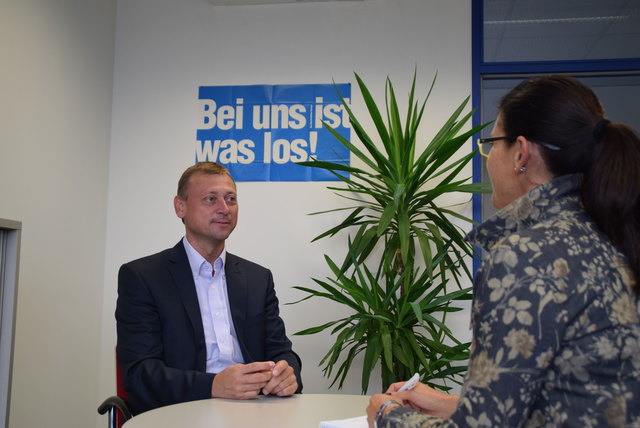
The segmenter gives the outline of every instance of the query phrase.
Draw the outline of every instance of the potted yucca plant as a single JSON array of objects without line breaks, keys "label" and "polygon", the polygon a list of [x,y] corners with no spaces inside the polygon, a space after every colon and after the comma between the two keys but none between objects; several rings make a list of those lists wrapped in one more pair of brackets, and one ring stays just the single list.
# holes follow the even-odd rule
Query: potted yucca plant
[{"label": "potted yucca plant", "polygon": [[375,138],[370,136],[341,97],[359,143],[350,141],[325,124],[329,131],[364,164],[362,168],[313,159],[301,165],[329,170],[344,184],[327,188],[352,201],[351,207],[326,210],[322,212],[347,211],[343,221],[320,235],[315,240],[333,236],[342,231],[349,232],[348,253],[344,260],[336,261],[324,255],[333,276],[322,280],[314,278],[317,288],[294,287],[307,295],[296,303],[312,298],[327,299],[350,308],[351,315],[294,333],[298,335],[314,334],[328,329],[337,338],[320,363],[326,376],[341,388],[355,358],[362,354],[363,366],[361,381],[362,392],[366,394],[372,371],[380,363],[383,388],[396,381],[408,379],[415,371],[420,374],[422,381],[446,390],[449,382],[460,383],[467,366],[469,343],[460,342],[446,325],[447,314],[459,310],[456,301],[471,299],[471,288],[462,286],[462,279],[470,279],[472,275],[466,263],[474,250],[464,239],[464,232],[452,219],[471,220],[461,215],[452,207],[440,205],[437,198],[451,192],[479,193],[487,191],[486,185],[458,176],[476,152],[454,156],[482,126],[464,130],[472,113],[464,112],[469,99],[463,101],[423,150],[417,150],[417,133],[423,117],[427,100],[435,84],[435,77],[422,104],[415,99],[416,73],[409,93],[406,116],[402,117],[392,83],[387,78],[385,92],[385,111],[381,112],[360,76],[354,75],[376,130]]}]

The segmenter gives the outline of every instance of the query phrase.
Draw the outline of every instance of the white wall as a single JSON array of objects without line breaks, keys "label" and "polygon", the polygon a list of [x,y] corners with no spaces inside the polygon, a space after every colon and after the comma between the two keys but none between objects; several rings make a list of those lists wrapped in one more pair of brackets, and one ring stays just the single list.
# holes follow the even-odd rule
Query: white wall
[{"label": "white wall", "polygon": [[[201,85],[279,84],[352,82],[353,109],[362,116],[363,104],[352,73],[356,70],[370,86],[381,101],[386,75],[391,77],[400,96],[406,94],[416,64],[423,97],[436,70],[439,76],[426,121],[425,137],[429,135],[471,91],[470,8],[469,0],[373,0],[335,3],[312,3],[257,6],[213,6],[206,0],[127,0],[118,2],[105,278],[101,391],[106,394],[113,389],[112,359],[115,336],[113,313],[115,305],[117,268],[124,262],[174,245],[182,236],[182,225],[173,213],[172,200],[180,173],[193,162],[197,122],[197,88]],[[311,277],[323,278],[328,273],[322,256],[325,252],[337,258],[344,253],[344,242],[337,238],[310,244],[312,238],[337,222],[341,215],[308,217],[307,213],[339,206],[342,202],[325,188],[328,183],[255,183],[239,182],[240,222],[228,243],[229,250],[273,269],[281,303],[295,301],[304,295],[290,288],[294,285],[312,286]],[[303,377],[306,393],[326,393],[329,383],[316,366],[333,341],[327,336],[293,337],[294,347],[303,359]],[[341,310],[320,299],[281,308],[289,334],[336,317]],[[468,311],[461,314],[458,329],[463,339],[468,339]],[[341,392],[360,393],[357,371]],[[372,391],[380,386],[376,378]]]},{"label": "white wall", "polygon": [[95,425],[99,398],[98,385],[100,363],[104,277],[104,249],[115,20],[115,0],[5,0],[0,7],[0,51],[2,55],[0,76],[0,217],[23,221],[13,379],[9,426],[19,428],[42,427],[86,427]]},{"label": "white wall", "polygon": [[[179,173],[192,162],[197,116],[197,86],[202,85],[266,84],[354,82],[352,71],[358,71],[381,100],[385,76],[390,75],[400,95],[406,93],[414,67],[418,66],[419,80],[425,91],[436,69],[440,76],[431,102],[425,138],[470,91],[470,0],[373,0],[346,2],[214,7],[206,0],[123,0],[93,0],[5,0],[0,7],[0,44],[3,55],[0,76],[0,217],[23,221],[23,232],[10,426],[15,428],[104,426],[105,420],[94,411],[102,398],[114,392],[115,297],[117,268],[124,262],[173,245],[182,235],[181,223],[174,216],[171,203]],[[239,183],[241,206],[240,223],[228,245],[230,250],[272,268],[282,304],[302,297],[290,287],[311,284],[310,277],[324,277],[327,273],[321,254],[341,255],[344,247],[339,239],[310,244],[311,238],[339,220],[339,216],[310,217],[305,214],[341,204],[321,183]],[[304,364],[305,392],[326,392],[329,384],[316,365],[332,340],[326,336],[292,337]],[[281,308],[290,333],[337,316],[339,309],[319,300]],[[357,114],[363,113],[362,101],[354,84],[352,105]],[[358,375],[351,378],[342,392],[359,393]],[[467,333],[467,313],[460,314],[459,330],[463,339]]]}]

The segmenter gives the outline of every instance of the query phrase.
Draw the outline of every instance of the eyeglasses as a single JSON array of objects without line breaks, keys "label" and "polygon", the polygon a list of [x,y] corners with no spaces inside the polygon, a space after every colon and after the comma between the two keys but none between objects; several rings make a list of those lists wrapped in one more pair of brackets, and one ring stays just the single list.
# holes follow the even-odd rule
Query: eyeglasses
[{"label": "eyeglasses", "polygon": [[490,150],[495,142],[502,140],[513,140],[514,138],[506,136],[500,137],[494,137],[482,138],[478,139],[478,144],[479,150],[481,155],[488,158]]},{"label": "eyeglasses", "polygon": [[[505,140],[514,140],[517,138],[506,136],[499,137],[494,137],[482,138],[478,139],[478,145],[480,153],[483,157],[488,157],[492,146],[496,141]],[[558,146],[548,143],[535,141],[531,141],[534,143],[546,148],[550,150],[557,151],[562,150],[562,148]]]}]

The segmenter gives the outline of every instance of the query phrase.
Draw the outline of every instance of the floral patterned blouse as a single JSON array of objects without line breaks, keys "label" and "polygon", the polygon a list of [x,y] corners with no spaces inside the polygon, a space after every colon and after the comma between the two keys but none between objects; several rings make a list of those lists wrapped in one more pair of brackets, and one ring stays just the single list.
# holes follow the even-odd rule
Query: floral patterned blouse
[{"label": "floral patterned blouse", "polygon": [[472,317],[473,340],[468,373],[455,411],[448,421],[396,406],[384,416],[381,427],[555,427],[559,426],[588,427],[640,427],[640,323],[638,299],[630,290],[633,280],[625,258],[603,235],[584,211],[579,200],[580,175],[570,175],[557,178],[533,189],[472,231],[466,239],[486,250],[483,263],[475,278]]}]

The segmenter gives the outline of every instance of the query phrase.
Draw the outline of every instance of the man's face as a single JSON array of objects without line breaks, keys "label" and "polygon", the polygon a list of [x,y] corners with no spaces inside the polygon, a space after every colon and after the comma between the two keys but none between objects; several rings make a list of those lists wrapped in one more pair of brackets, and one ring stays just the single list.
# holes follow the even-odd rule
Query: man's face
[{"label": "man's face", "polygon": [[232,179],[226,175],[195,173],[190,178],[186,190],[187,199],[182,199],[178,196],[173,200],[177,216],[183,220],[189,241],[193,244],[199,244],[208,247],[217,246],[225,241],[237,225],[238,209],[236,187]]}]

